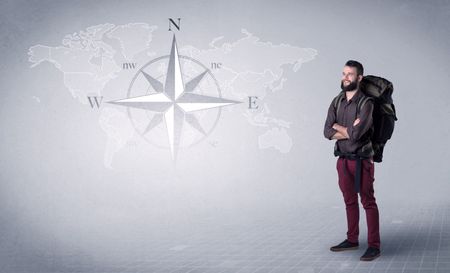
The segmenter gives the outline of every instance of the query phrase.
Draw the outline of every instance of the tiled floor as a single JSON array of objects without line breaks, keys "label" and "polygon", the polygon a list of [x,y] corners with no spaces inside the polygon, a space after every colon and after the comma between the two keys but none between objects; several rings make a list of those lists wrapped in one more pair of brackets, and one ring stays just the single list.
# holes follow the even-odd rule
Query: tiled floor
[{"label": "tiled floor", "polygon": [[274,211],[262,211],[236,216],[236,212],[200,218],[189,228],[184,227],[175,234],[172,230],[158,239],[150,242],[143,237],[137,242],[127,242],[136,246],[133,251],[125,251],[119,247],[110,249],[108,257],[101,258],[91,256],[87,253],[77,253],[70,250],[29,255],[15,249],[22,240],[16,237],[16,244],[2,246],[0,272],[10,273],[17,272],[141,272],[206,273],[247,272],[258,273],[269,272],[280,273],[284,272],[321,273],[336,272],[355,273],[359,272],[388,273],[450,272],[450,205],[435,204],[407,205],[401,207],[397,204],[380,206],[382,249],[382,256],[373,262],[360,262],[359,257],[367,248],[364,212],[361,207],[360,250],[337,253],[330,252],[328,247],[345,239],[345,216],[344,207],[334,205],[311,208],[305,207]]}]

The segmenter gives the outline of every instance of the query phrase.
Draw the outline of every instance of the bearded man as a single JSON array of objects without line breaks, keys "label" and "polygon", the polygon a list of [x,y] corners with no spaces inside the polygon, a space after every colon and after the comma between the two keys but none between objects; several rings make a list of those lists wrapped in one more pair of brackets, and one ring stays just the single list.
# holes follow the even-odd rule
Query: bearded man
[{"label": "bearded man", "polygon": [[341,243],[330,248],[332,252],[359,249],[359,211],[358,192],[366,215],[368,233],[368,247],[365,253],[359,259],[363,261],[371,261],[380,256],[379,214],[374,194],[374,175],[373,150],[370,138],[373,131],[373,123],[372,114],[374,106],[373,102],[364,95],[359,89],[359,85],[363,77],[364,70],[362,64],[350,59],[345,65],[342,73],[341,86],[342,92],[332,102],[329,108],[324,128],[324,136],[330,140],[336,140],[335,149],[335,155],[339,157],[337,161],[338,183],[346,206],[347,226],[347,238]]}]

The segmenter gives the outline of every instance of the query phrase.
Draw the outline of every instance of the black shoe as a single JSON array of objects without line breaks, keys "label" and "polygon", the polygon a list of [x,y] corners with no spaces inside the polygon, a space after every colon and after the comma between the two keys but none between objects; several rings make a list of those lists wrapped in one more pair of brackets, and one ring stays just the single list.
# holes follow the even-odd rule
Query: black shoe
[{"label": "black shoe", "polygon": [[359,244],[358,243],[354,243],[350,242],[347,240],[344,241],[338,245],[334,246],[333,246],[329,249],[334,252],[344,251],[349,250],[353,250],[358,249]]},{"label": "black shoe", "polygon": [[364,254],[364,255],[360,257],[360,260],[363,261],[371,261],[379,257],[380,255],[380,250],[377,248],[373,247],[369,247]]}]

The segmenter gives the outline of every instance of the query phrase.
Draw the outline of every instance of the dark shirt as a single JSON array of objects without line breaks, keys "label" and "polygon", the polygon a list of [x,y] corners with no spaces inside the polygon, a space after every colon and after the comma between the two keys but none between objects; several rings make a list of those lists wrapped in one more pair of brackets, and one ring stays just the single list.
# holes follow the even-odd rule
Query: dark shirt
[{"label": "dark shirt", "polygon": [[[336,117],[336,109],[332,101],[329,108],[324,128],[324,136],[329,139],[338,131],[332,128],[333,124],[337,123],[347,128],[349,139],[337,140],[337,148],[339,152],[363,155],[368,156],[373,156],[373,151],[370,139],[372,132],[373,123],[372,114],[374,106],[372,100],[368,100],[360,109],[359,116],[357,113],[357,102],[365,96],[358,90],[348,102],[345,95],[343,97],[339,108],[339,112]],[[355,126],[352,125],[358,117],[361,121]]]}]

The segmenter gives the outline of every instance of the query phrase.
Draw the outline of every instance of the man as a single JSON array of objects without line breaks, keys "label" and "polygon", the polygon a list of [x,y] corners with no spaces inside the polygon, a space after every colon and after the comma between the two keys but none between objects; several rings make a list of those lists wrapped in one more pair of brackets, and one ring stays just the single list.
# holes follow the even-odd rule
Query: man
[{"label": "man", "polygon": [[368,248],[360,260],[365,261],[371,261],[380,256],[379,214],[374,194],[374,164],[372,158],[374,153],[370,139],[373,129],[372,113],[374,106],[372,101],[365,96],[359,89],[359,84],[363,77],[363,65],[357,61],[349,60],[344,67],[341,82],[341,88],[343,92],[334,99],[329,108],[324,130],[324,135],[327,139],[336,140],[335,149],[335,155],[339,157],[337,161],[337,167],[339,187],[342,192],[346,206],[347,226],[347,239],[341,243],[330,248],[331,251],[340,251],[357,249],[359,245],[358,241],[359,231],[359,216],[358,191],[366,214],[368,230]]}]

